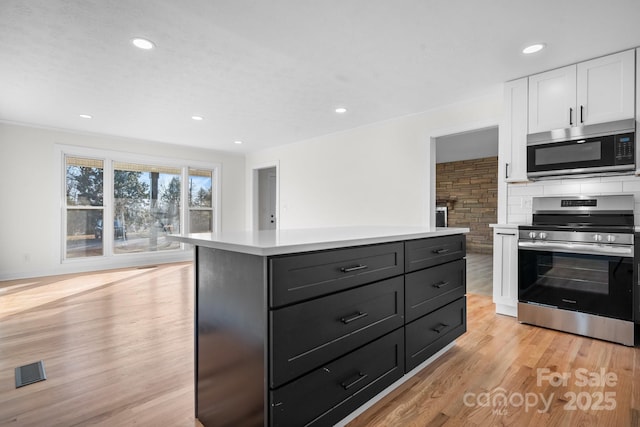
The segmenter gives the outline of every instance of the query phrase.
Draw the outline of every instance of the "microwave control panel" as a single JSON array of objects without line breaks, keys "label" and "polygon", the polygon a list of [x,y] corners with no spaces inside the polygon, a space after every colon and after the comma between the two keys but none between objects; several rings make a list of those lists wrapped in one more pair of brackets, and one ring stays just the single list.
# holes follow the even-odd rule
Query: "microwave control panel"
[{"label": "microwave control panel", "polygon": [[634,142],[634,133],[626,133],[628,134],[616,135],[615,138],[615,148],[616,164],[627,164],[634,163],[635,146]]}]

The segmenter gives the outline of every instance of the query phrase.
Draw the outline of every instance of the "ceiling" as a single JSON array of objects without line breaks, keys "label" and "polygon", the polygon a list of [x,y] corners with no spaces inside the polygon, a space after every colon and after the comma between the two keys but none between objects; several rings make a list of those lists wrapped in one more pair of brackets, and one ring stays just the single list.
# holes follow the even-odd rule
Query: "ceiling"
[{"label": "ceiling", "polygon": [[[504,81],[640,45],[640,0],[488,0],[321,0],[1,0],[0,5],[0,121],[119,136],[238,152],[247,152],[285,144],[430,109],[498,91]],[[148,37],[157,47],[143,52],[129,43],[135,36]],[[525,45],[541,41],[549,46],[541,52],[526,57],[520,51]],[[341,105],[349,109],[339,116],[333,110]],[[205,118],[201,122],[190,119],[195,114]],[[92,114],[92,119],[79,119],[80,114]]]}]

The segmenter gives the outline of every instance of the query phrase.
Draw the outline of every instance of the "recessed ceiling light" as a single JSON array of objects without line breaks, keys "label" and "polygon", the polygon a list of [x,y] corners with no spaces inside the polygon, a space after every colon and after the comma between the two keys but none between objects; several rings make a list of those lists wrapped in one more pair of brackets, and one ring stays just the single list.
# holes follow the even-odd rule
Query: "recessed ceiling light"
[{"label": "recessed ceiling light", "polygon": [[191,118],[196,121],[202,121],[203,119],[203,117],[199,116],[192,116]]},{"label": "recessed ceiling light", "polygon": [[79,117],[85,119],[91,119],[92,117],[91,115],[85,114],[80,114]]},{"label": "recessed ceiling light", "polygon": [[235,143],[233,144],[237,144],[239,145],[243,143],[243,141],[237,140],[233,142]]},{"label": "recessed ceiling light", "polygon": [[339,107],[335,109],[335,112],[339,114],[342,114],[347,112],[347,109],[343,107]]},{"label": "recessed ceiling light", "polygon": [[151,41],[147,39],[141,38],[135,38],[131,40],[132,44],[137,47],[144,50],[149,50],[154,48],[155,44]]},{"label": "recessed ceiling light", "polygon": [[522,51],[522,53],[526,54],[530,54],[538,52],[543,49],[547,46],[543,43],[538,43],[525,47]]}]

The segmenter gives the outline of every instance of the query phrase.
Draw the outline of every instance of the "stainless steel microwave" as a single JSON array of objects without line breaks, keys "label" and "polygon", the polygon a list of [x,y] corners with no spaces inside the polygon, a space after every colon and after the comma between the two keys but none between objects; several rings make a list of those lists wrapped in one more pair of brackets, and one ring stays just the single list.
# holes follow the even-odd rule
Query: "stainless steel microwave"
[{"label": "stainless steel microwave", "polygon": [[626,120],[622,121],[558,130],[554,131],[527,135],[527,176],[532,179],[570,177],[631,173],[636,170],[635,120]]}]

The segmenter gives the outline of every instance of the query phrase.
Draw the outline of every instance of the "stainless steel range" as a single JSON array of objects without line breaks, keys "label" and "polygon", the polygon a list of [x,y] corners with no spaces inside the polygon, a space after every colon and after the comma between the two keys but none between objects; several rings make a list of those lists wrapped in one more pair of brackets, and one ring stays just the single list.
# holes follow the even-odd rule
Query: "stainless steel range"
[{"label": "stainless steel range", "polygon": [[532,200],[533,213],[532,226],[519,226],[518,253],[519,257],[518,310],[518,320],[522,322],[634,346],[634,195],[605,196],[539,197]]}]

